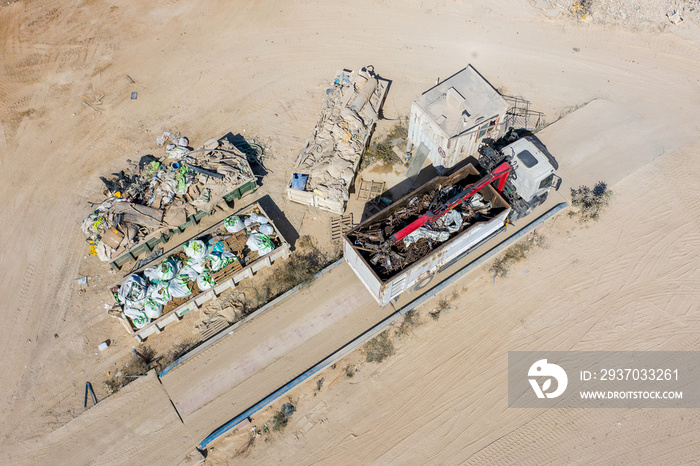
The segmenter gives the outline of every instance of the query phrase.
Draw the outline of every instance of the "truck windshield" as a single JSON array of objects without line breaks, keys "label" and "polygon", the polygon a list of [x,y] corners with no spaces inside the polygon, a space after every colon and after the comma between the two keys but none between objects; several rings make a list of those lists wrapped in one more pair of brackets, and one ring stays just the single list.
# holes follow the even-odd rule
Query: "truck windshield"
[{"label": "truck windshield", "polygon": [[532,168],[533,167],[537,164],[537,160],[529,151],[525,150],[523,150],[517,154],[517,158],[528,168]]},{"label": "truck windshield", "polygon": [[554,178],[554,174],[550,174],[547,178],[543,179],[540,184],[539,189],[543,189],[548,187],[551,186]]}]

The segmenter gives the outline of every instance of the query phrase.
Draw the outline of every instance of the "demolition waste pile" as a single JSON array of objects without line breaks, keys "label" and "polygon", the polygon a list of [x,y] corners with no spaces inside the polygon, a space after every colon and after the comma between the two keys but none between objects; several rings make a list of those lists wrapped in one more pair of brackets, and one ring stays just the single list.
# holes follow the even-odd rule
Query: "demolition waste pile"
[{"label": "demolition waste pile", "polygon": [[156,139],[159,146],[165,146],[165,155],[159,158],[146,155],[140,163],[130,162],[129,168],[120,172],[112,179],[102,179],[106,186],[104,193],[106,197],[91,214],[84,218],[81,228],[91,246],[91,254],[96,255],[103,261],[107,261],[160,232],[176,229],[187,222],[189,216],[199,212],[208,212],[237,187],[245,183],[255,184],[255,177],[244,153],[227,140],[211,139],[195,151],[188,147],[189,141],[178,133],[166,133]]},{"label": "demolition waste pile", "polygon": [[288,191],[291,200],[340,213],[344,210],[345,203],[349,198],[349,191],[371,134],[379,118],[378,114],[380,110],[389,84],[375,75],[372,67],[365,67],[358,71],[339,71],[335,77],[331,86],[327,89],[320,116],[311,136],[299,154]]}]

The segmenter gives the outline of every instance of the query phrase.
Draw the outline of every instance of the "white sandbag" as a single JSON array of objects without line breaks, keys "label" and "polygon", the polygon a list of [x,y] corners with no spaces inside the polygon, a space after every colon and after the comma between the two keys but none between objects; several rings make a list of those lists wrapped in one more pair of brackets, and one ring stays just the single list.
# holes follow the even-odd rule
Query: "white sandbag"
[{"label": "white sandbag", "polygon": [[150,323],[150,319],[145,313],[143,308],[134,307],[126,306],[124,310],[125,316],[129,318],[133,324],[137,329],[141,329]]},{"label": "white sandbag", "polygon": [[181,146],[188,146],[189,144],[189,140],[185,137],[181,137],[178,142],[178,145]]},{"label": "white sandbag", "polygon": [[150,319],[156,319],[161,316],[163,307],[163,305],[154,301],[150,300],[146,300],[144,307],[144,312],[146,316]]},{"label": "white sandbag", "polygon": [[188,283],[187,277],[181,276],[177,276],[169,282],[168,289],[170,295],[174,298],[181,298],[189,296],[191,293]]},{"label": "white sandbag", "polygon": [[180,276],[186,276],[190,282],[194,282],[197,278],[204,270],[204,261],[196,261],[192,258],[188,258],[183,266],[180,271]]},{"label": "white sandbag", "polygon": [[241,217],[236,216],[232,216],[224,219],[224,225],[226,229],[229,233],[236,233],[244,229],[245,227],[244,221],[239,218]]},{"label": "white sandbag", "polygon": [[269,236],[273,234],[274,233],[274,229],[272,225],[268,224],[264,224],[259,227],[259,232],[262,234]]},{"label": "white sandbag", "polygon": [[162,262],[157,268],[157,275],[161,275],[159,281],[169,281],[176,276],[179,272],[181,265],[180,259],[176,257],[169,257]]},{"label": "white sandbag", "polygon": [[267,254],[274,250],[275,247],[269,236],[259,233],[251,235],[247,240],[246,245],[253,251],[258,251],[259,257]]},{"label": "white sandbag", "polygon": [[215,284],[215,283],[211,275],[210,271],[207,270],[200,274],[197,279],[197,285],[201,291],[206,291],[212,288]]},{"label": "white sandbag", "polygon": [[208,249],[204,242],[200,240],[191,240],[184,245],[184,251],[187,256],[192,259],[198,262],[204,261],[208,253]]},{"label": "white sandbag", "polygon": [[132,302],[137,302],[141,301],[145,298],[147,286],[143,277],[133,274],[126,279],[122,284],[118,292],[118,295],[120,303],[125,304]]},{"label": "white sandbag", "polygon": [[211,261],[211,270],[214,272],[219,271],[233,262],[238,259],[234,254],[227,250],[222,251],[210,254],[209,258]]},{"label": "white sandbag", "polygon": [[149,286],[146,294],[146,299],[164,305],[171,301],[172,298],[169,291],[169,282],[165,282],[161,281],[161,282],[156,283]]}]

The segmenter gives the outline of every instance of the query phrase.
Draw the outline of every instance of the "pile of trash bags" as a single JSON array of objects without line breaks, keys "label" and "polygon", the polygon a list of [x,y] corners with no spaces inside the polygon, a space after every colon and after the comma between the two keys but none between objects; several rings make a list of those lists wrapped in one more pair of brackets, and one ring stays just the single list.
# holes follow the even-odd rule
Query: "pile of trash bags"
[{"label": "pile of trash bags", "polygon": [[314,138],[308,141],[300,153],[293,176],[299,182],[291,184],[294,188],[312,192],[327,199],[345,202],[349,199],[349,188],[355,176],[355,171],[364,150],[367,139],[377,121],[385,85],[378,80],[371,66],[351,73],[341,72],[336,76],[332,85],[326,92],[326,98],[323,104],[320,118],[313,132]]},{"label": "pile of trash bags", "polygon": [[[137,274],[130,275],[114,293],[115,300],[123,307],[124,314],[137,329],[141,329],[162,315],[163,307],[175,298],[185,298],[192,295],[195,282],[200,292],[209,290],[216,285],[212,275],[235,262],[240,260],[226,245],[218,235],[206,242],[199,239],[190,240],[183,245],[184,259],[176,254],[165,258],[156,266],[149,267]],[[257,251],[260,257],[273,251],[275,247],[270,235],[274,233],[274,229],[265,216],[254,213],[246,216],[231,216],[224,220],[224,226],[227,232],[236,233],[246,229],[249,235],[245,245],[252,251]]]},{"label": "pile of trash bags", "polygon": [[105,199],[83,220],[81,228],[88,241],[95,249],[90,251],[104,261],[110,260],[113,252],[122,247],[128,249],[150,234],[162,228],[175,228],[186,223],[188,216],[200,211],[209,211],[234,189],[247,181],[254,181],[255,177],[244,153],[226,140],[211,139],[195,151],[190,148],[188,139],[177,133],[166,132],[157,138],[158,145],[165,146],[165,153],[162,157],[146,156],[138,163],[129,161],[130,167],[109,179],[103,178]]}]

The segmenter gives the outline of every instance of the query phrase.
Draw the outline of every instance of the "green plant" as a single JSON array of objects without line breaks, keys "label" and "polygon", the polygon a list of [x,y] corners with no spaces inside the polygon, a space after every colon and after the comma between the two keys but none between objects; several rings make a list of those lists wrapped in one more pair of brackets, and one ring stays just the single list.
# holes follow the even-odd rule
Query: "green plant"
[{"label": "green plant", "polygon": [[572,210],[569,214],[571,217],[578,216],[581,222],[585,222],[598,220],[602,211],[608,206],[611,200],[613,193],[604,182],[598,182],[592,189],[586,186],[581,186],[577,189],[571,188],[572,206],[579,210]]},{"label": "green plant", "polygon": [[361,169],[365,168],[375,161],[381,161],[385,164],[391,165],[398,162],[402,163],[401,159],[393,152],[394,141],[398,139],[405,139],[408,134],[408,128],[405,122],[401,121],[394,126],[384,138],[378,141],[373,141],[370,146],[367,152],[362,158]]},{"label": "green plant", "polygon": [[364,348],[367,362],[375,362],[380,363],[394,353],[394,347],[393,343],[389,337],[389,332],[384,331],[365,344]]},{"label": "green plant", "polygon": [[275,431],[281,431],[287,426],[288,420],[281,412],[277,412],[272,416],[271,420],[272,430]]}]

